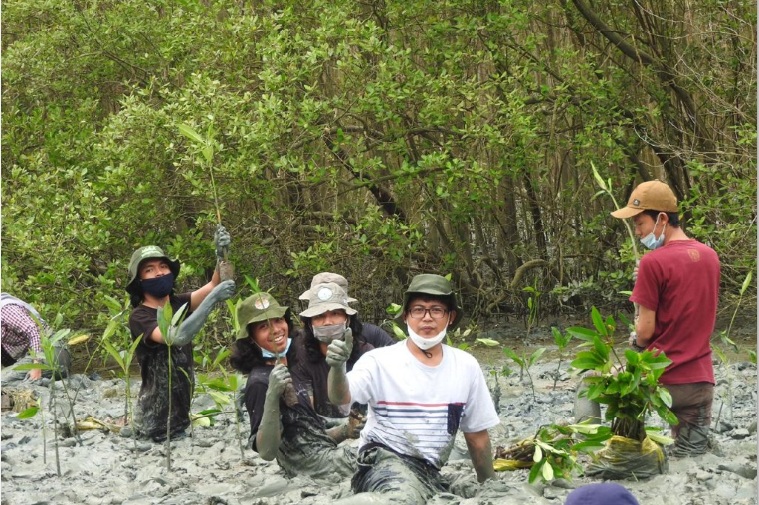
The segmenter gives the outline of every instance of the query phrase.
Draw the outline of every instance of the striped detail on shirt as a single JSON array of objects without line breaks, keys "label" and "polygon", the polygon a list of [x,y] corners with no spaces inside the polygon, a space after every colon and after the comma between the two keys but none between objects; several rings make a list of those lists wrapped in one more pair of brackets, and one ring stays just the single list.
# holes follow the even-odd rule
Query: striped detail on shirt
[{"label": "striped detail on shirt", "polygon": [[439,469],[444,462],[440,455],[447,454],[457,430],[465,405],[461,403],[447,404],[379,401],[374,408],[378,423],[371,438],[402,454],[425,459]]}]

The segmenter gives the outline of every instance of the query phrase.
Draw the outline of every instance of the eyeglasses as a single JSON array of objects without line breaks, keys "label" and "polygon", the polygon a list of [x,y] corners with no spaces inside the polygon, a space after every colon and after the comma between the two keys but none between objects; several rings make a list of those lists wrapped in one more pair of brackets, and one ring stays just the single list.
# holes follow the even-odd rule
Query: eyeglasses
[{"label": "eyeglasses", "polygon": [[410,316],[414,319],[423,319],[428,311],[432,319],[439,320],[445,317],[449,310],[439,306],[429,308],[425,308],[420,306],[414,306],[409,311]]}]

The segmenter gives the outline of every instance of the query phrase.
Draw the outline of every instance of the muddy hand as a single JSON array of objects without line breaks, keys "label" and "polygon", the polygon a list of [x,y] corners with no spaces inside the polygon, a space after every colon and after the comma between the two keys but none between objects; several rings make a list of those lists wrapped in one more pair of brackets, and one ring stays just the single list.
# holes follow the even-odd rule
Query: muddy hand
[{"label": "muddy hand", "polygon": [[347,328],[343,334],[343,340],[333,340],[327,348],[326,361],[330,367],[335,367],[340,366],[347,361],[351,354],[353,346],[353,338],[351,329]]},{"label": "muddy hand", "polygon": [[267,391],[267,395],[273,395],[277,397],[281,397],[287,386],[287,385],[293,383],[288,369],[284,364],[279,364],[274,367],[269,377],[269,385]]},{"label": "muddy hand", "polygon": [[359,438],[360,432],[365,426],[366,422],[366,418],[360,414],[351,413],[350,415],[345,423],[345,432],[346,438],[351,439],[355,439]]},{"label": "muddy hand", "polygon": [[215,232],[214,237],[217,258],[224,259],[224,253],[226,249],[231,243],[231,239],[230,235],[226,229],[223,225],[219,224]]},{"label": "muddy hand", "polygon": [[234,280],[227,280],[220,283],[216,286],[214,288],[208,296],[215,303],[221,302],[230,298],[234,295],[236,287]]}]

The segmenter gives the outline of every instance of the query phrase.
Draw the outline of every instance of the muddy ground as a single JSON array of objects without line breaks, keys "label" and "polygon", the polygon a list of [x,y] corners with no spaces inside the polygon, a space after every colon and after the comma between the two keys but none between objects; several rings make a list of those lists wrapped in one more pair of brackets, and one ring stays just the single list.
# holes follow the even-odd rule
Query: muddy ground
[{"label": "muddy ground", "polygon": [[[2,413],[0,460],[0,498],[3,505],[42,504],[226,504],[231,505],[297,503],[326,505],[350,492],[348,479],[320,482],[306,478],[286,479],[276,463],[262,461],[252,450],[240,448],[240,440],[248,439],[247,417],[239,425],[231,413],[218,416],[212,426],[194,428],[191,436],[172,442],[169,456],[166,445],[124,439],[116,433],[125,413],[125,381],[103,373],[75,374],[66,383],[70,395],[76,395],[73,412],[83,428],[76,437],[60,426],[71,423],[64,418],[66,395],[59,382],[53,389],[58,406],[59,432],[57,439],[49,406],[50,384],[47,379],[35,384],[24,382],[11,387],[4,382],[3,389],[30,392],[41,398],[44,412],[28,419],[20,419],[15,411]],[[757,371],[746,350],[756,348],[756,326],[732,333],[741,350],[727,352],[727,362],[715,358],[717,385],[713,416],[713,435],[718,447],[714,452],[693,458],[668,460],[668,472],[643,481],[622,480],[643,505],[745,505],[757,503]],[[576,378],[567,372],[567,360],[558,361],[559,353],[550,338],[550,330],[546,324],[529,336],[511,341],[521,353],[542,346],[549,350],[520,380],[519,366],[504,357],[501,349],[473,348],[492,387],[497,374],[500,397],[498,403],[502,424],[490,432],[494,445],[508,446],[531,435],[543,424],[571,422]],[[462,441],[443,473],[456,483],[457,494],[438,495],[431,503],[492,504],[561,504],[571,488],[596,480],[578,474],[570,481],[528,484],[528,470],[498,472],[497,479],[478,486]],[[201,392],[193,403],[193,413],[217,406],[211,395]],[[502,372],[505,364],[513,371],[509,376],[492,372]],[[139,380],[130,386],[133,396],[138,392]],[[98,428],[93,419],[107,423]],[[655,419],[648,424],[664,425]]]}]

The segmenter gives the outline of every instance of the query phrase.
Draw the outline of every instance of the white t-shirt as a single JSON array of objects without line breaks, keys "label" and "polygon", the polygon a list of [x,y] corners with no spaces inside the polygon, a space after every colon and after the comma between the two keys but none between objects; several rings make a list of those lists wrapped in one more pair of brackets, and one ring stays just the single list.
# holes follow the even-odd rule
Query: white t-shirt
[{"label": "white t-shirt", "polygon": [[360,435],[360,447],[373,442],[380,443],[399,453],[424,459],[439,469],[445,464],[452,450],[456,433],[459,428],[465,433],[476,432],[491,428],[500,422],[479,365],[475,358],[466,352],[444,345],[442,362],[436,367],[426,366],[412,355],[405,340],[391,346],[375,349],[363,355],[347,375],[352,401],[370,404],[366,424]]}]

